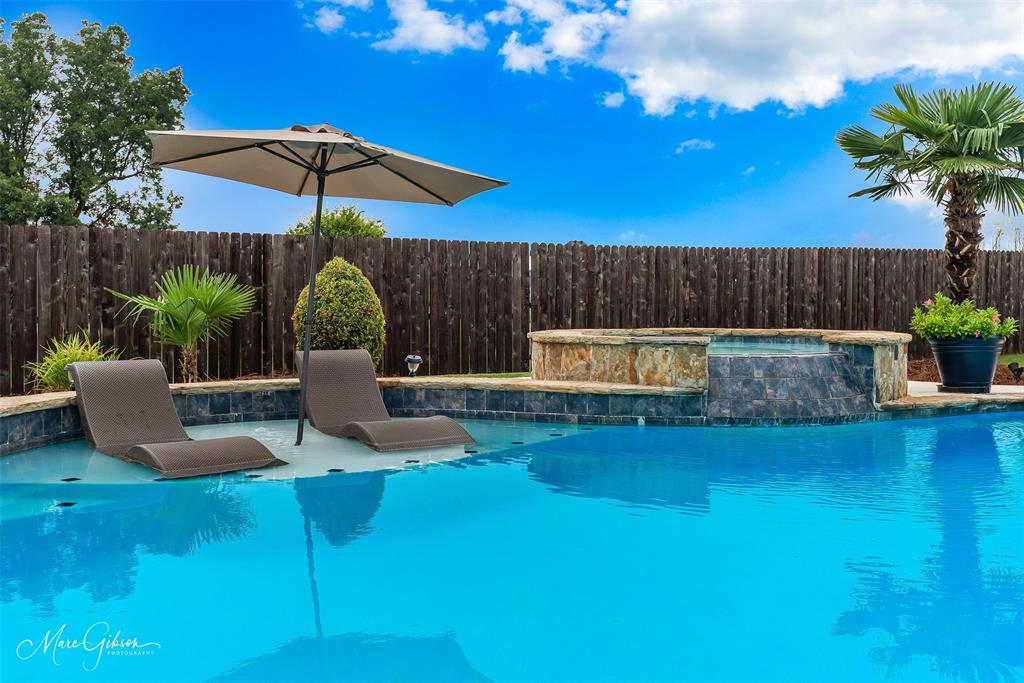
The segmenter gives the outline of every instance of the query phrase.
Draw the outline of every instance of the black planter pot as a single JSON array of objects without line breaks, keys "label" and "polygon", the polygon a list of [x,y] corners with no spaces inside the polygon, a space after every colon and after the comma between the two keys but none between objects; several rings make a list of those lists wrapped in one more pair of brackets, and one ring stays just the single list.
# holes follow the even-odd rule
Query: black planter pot
[{"label": "black planter pot", "polygon": [[989,393],[1004,341],[1000,336],[995,336],[985,339],[970,337],[959,339],[937,339],[929,340],[942,382],[938,387],[939,392],[972,393]]}]

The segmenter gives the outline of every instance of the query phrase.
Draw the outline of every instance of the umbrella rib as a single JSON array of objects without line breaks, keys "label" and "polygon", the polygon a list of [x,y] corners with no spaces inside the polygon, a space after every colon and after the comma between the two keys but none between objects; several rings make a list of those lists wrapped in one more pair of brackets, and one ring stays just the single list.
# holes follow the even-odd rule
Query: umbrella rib
[{"label": "umbrella rib", "polygon": [[258,148],[287,162],[304,169],[305,170],[309,171],[309,167],[273,150],[261,145]]},{"label": "umbrella rib", "polygon": [[[306,167],[306,171],[296,195],[300,196],[305,185],[308,180],[310,173],[314,172],[313,163],[315,161],[308,161],[281,140],[276,142],[297,158],[301,160]],[[314,160],[316,155],[319,151],[319,145],[314,151]]]},{"label": "umbrella rib", "polygon": [[386,166],[378,160],[376,160],[368,154],[359,149],[353,145],[352,149],[365,157],[369,160],[374,160],[377,165],[415,186],[448,206],[454,206],[454,203],[450,201],[400,172]]},{"label": "umbrella rib", "polygon": [[248,144],[216,151],[206,152],[161,162],[152,162],[156,165],[163,166],[176,163],[180,163],[193,160],[250,149],[259,148],[262,143],[251,143]]},{"label": "umbrella rib", "polygon": [[284,142],[280,140],[273,141],[282,147],[286,150],[302,163],[305,168],[306,168],[311,172],[316,172],[315,163],[315,158],[319,151],[319,146],[314,150],[313,155],[314,159],[309,161]]},{"label": "umbrella rib", "polygon": [[377,156],[355,162],[325,172],[329,175],[344,172],[351,170],[359,170],[359,169],[378,164],[377,160],[384,157],[389,156],[390,155],[386,153]]},{"label": "umbrella rib", "polygon": [[303,168],[307,168],[307,166],[267,148],[266,145],[273,144],[277,141],[264,141],[266,142],[253,143],[216,151],[206,152],[161,162],[153,162],[155,165],[164,166],[215,156],[251,149],[258,149],[273,155],[289,163],[299,166]]}]

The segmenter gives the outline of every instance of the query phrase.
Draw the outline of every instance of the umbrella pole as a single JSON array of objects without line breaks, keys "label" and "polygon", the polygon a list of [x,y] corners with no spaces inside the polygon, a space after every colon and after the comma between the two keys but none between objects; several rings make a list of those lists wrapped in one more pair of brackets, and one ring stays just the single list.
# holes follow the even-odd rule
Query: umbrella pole
[{"label": "umbrella pole", "polygon": [[307,378],[311,340],[311,330],[313,323],[315,278],[321,223],[321,219],[325,182],[325,175],[321,172],[318,176],[318,191],[312,244],[309,257],[308,290],[307,307],[304,334],[303,353],[300,374],[300,391],[296,446],[301,445],[302,441],[305,417]]}]

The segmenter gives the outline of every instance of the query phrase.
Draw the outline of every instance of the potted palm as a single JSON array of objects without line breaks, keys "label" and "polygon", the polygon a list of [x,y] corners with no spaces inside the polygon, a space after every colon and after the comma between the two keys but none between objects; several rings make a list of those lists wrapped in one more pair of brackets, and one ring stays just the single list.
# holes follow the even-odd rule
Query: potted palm
[{"label": "potted palm", "polygon": [[1013,317],[1003,318],[995,308],[978,309],[971,300],[957,304],[939,292],[915,309],[909,327],[930,343],[942,382],[938,387],[939,391],[966,393],[988,393],[1005,339],[1017,331],[1018,323]]},{"label": "potted palm", "polygon": [[156,284],[157,298],[141,295],[131,296],[108,289],[113,294],[126,302],[122,310],[136,321],[144,314],[152,315],[151,324],[159,344],[178,346],[181,351],[179,360],[182,382],[198,381],[198,344],[226,334],[231,324],[251,310],[255,301],[255,292],[251,286],[237,284],[235,275],[223,274],[211,274],[207,269],[201,273],[195,266],[186,265],[165,273]]},{"label": "potted palm", "polygon": [[1024,102],[1010,85],[988,82],[955,91],[941,89],[919,96],[910,86],[898,85],[894,89],[901,106],[886,103],[871,109],[872,116],[890,127],[880,136],[856,124],[843,129],[836,136],[837,145],[854,159],[854,168],[865,171],[869,182],[876,183],[849,196],[867,196],[875,200],[922,192],[943,209],[946,232],[946,289],[955,304],[971,300],[976,273],[977,254],[983,239],[980,225],[987,206],[1009,214],[1024,213]]}]

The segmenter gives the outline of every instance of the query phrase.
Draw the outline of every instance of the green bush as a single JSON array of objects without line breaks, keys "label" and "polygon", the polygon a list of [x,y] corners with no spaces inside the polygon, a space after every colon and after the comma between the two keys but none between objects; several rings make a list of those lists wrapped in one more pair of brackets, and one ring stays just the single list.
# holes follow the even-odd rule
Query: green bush
[{"label": "green bush", "polygon": [[956,339],[968,337],[987,339],[994,336],[1008,337],[1016,332],[1018,324],[1014,318],[1010,317],[1003,319],[995,308],[977,309],[973,301],[966,301],[960,304],[954,304],[950,298],[940,293],[936,293],[934,298],[926,301],[919,307],[915,307],[910,326],[917,334],[926,339]]},{"label": "green bush", "polygon": [[76,333],[61,339],[52,339],[41,361],[26,365],[33,377],[33,388],[38,392],[70,390],[71,384],[70,379],[65,367],[74,362],[116,360],[120,357],[116,349],[103,350],[100,341],[90,342],[86,334]]},{"label": "green bush", "polygon": [[[311,338],[311,349],[320,350],[363,348],[369,352],[375,364],[379,364],[383,354],[385,343],[385,319],[380,301],[370,283],[360,270],[340,257],[336,257],[327,263],[315,278],[315,308]],[[300,292],[292,317],[298,348],[302,348],[304,336],[308,286]]]},{"label": "green bush", "polygon": [[[321,234],[330,237],[384,237],[386,232],[382,221],[367,217],[364,212],[353,205],[340,205],[336,208],[323,210],[321,218]],[[314,226],[315,213],[298,223],[287,231],[287,235],[302,236],[312,235]]]}]

